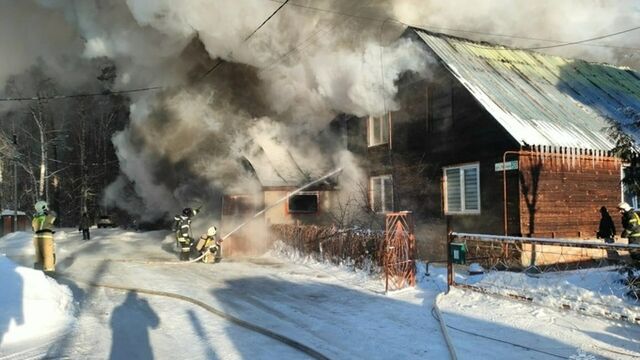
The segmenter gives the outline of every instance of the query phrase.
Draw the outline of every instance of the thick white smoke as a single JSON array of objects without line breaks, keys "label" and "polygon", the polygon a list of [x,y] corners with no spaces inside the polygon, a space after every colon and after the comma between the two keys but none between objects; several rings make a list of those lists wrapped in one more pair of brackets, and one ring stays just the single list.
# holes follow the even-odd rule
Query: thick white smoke
[{"label": "thick white smoke", "polygon": [[[398,107],[393,98],[397,91],[395,81],[402,72],[413,71],[424,77],[430,60],[420,47],[407,40],[388,42],[402,30],[394,20],[380,21],[371,19],[397,19],[409,24],[474,31],[455,35],[525,47],[552,43],[480,34],[489,33],[548,39],[576,40],[637,25],[640,19],[638,4],[633,1],[553,1],[497,0],[474,2],[455,0],[445,2],[433,0],[292,1],[246,42],[245,38],[282,3],[269,0],[112,0],[27,0],[19,1],[0,1],[0,44],[4,55],[0,73],[0,83],[41,61],[49,75],[80,91],[95,85],[95,74],[85,76],[91,61],[107,58],[117,66],[116,89],[159,85],[167,88],[161,92],[133,95],[129,127],[113,138],[121,164],[122,175],[104,194],[110,203],[152,218],[180,208],[191,200],[219,196],[221,190],[235,193],[256,191],[259,185],[238,164],[267,149],[275,162],[280,156],[291,157],[309,171],[343,166],[355,184],[362,175],[355,160],[332,137],[321,135],[336,114],[379,115]],[[593,60],[635,65],[638,53],[610,47],[576,46],[549,50],[572,56],[585,56]],[[599,42],[635,46],[635,32]],[[218,59],[225,62],[203,80],[202,76]],[[345,17],[341,12],[365,17]]]},{"label": "thick white smoke", "polygon": [[[577,41],[636,27],[640,22],[640,2],[633,0],[593,0],[589,1],[573,0],[495,0],[479,1],[453,0],[447,1],[393,0],[393,16],[409,24],[428,27],[458,36],[527,48],[542,46],[557,45],[557,42],[530,40],[525,38],[567,41]],[[576,57],[598,62],[606,62],[638,68],[640,64],[640,51],[623,47],[637,48],[638,30],[616,36],[575,46],[564,46],[543,51],[567,57]]]},{"label": "thick white smoke", "polygon": [[[274,61],[293,48],[309,34],[313,34],[316,25],[327,18],[302,14],[300,9],[288,7],[247,42],[243,41],[264,17],[279,5],[261,0],[240,2],[212,8],[210,1],[188,1],[177,7],[171,2],[130,0],[128,4],[133,16],[140,26],[148,26],[175,42],[196,37],[201,41],[209,57],[251,66],[240,73],[257,77],[249,85],[256,96],[266,104],[264,112],[255,111],[247,101],[253,98],[247,94],[228,95],[231,86],[238,86],[233,79],[223,84],[212,74],[206,85],[198,84],[190,90],[169,90],[155,107],[164,111],[137,116],[138,109],[132,115],[132,126],[114,139],[118,147],[124,174],[135,184],[136,192],[147,206],[146,211],[172,211],[190,201],[177,192],[179,185],[190,181],[180,176],[183,172],[207,183],[212,193],[218,191],[246,193],[257,189],[255,182],[245,178],[237,181],[245,174],[236,157],[252,158],[252,153],[258,150],[268,153],[269,166],[292,161],[300,166],[302,171],[315,176],[335,166],[332,160],[334,149],[330,151],[316,136],[340,112],[363,116],[369,114],[378,115],[398,107],[392,100],[397,90],[394,82],[402,72],[412,71],[425,75],[428,58],[421,48],[407,40],[383,47],[369,31],[359,35],[351,23],[335,33],[325,34],[316,46],[274,65]],[[159,159],[177,173],[171,191],[154,180],[156,175],[150,175],[158,165]],[[98,42],[106,49],[113,48],[106,37]],[[145,144],[137,147],[126,146],[127,141]],[[242,107],[235,102],[243,98]],[[358,166],[354,163],[345,164],[350,167]],[[261,12],[262,17],[251,16]]]}]

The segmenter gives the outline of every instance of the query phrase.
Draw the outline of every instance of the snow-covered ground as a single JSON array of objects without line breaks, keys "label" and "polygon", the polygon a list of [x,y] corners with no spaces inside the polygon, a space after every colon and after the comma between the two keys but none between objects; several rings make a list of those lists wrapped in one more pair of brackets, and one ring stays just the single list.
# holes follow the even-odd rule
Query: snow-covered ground
[{"label": "snow-covered ground", "polygon": [[617,267],[609,266],[597,268],[542,273],[533,275],[522,272],[490,271],[482,275],[471,275],[457,274],[456,281],[462,284],[472,285],[495,294],[510,295],[517,295],[530,299],[535,303],[554,308],[566,308],[577,309],[590,315],[605,316],[617,319],[625,319],[635,323],[640,317],[640,301],[636,298],[628,295],[629,289],[624,282],[626,275],[619,272]]},{"label": "snow-covered ground", "polygon": [[[113,229],[92,230],[92,241],[82,241],[79,232],[61,230],[56,234],[59,274],[57,283],[28,268],[32,265],[33,250],[30,233],[17,233],[0,238],[0,309],[0,358],[132,359],[137,358],[175,359],[308,358],[304,353],[266,336],[233,323],[203,308],[179,299],[90,286],[90,282],[173,293],[189,297],[232,316],[301,343],[332,359],[405,359],[410,358],[447,359],[449,355],[439,323],[431,313],[435,298],[445,287],[445,271],[440,268],[431,268],[428,276],[422,265],[417,288],[384,295],[382,282],[365,274],[274,251],[260,258],[226,259],[218,264],[169,264],[176,260],[171,234],[167,232],[136,233]],[[438,301],[459,359],[632,358],[640,356],[640,326],[458,290],[454,290]]]}]

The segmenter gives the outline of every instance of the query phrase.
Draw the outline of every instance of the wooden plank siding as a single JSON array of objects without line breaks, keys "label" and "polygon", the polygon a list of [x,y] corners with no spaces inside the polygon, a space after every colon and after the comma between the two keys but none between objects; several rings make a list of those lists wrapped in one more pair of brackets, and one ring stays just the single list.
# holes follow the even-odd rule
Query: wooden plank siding
[{"label": "wooden plank siding", "polygon": [[[428,80],[417,80],[410,74],[405,74],[398,79],[397,110],[391,112],[391,144],[367,147],[367,118],[350,118],[347,124],[348,148],[362,159],[362,166],[370,176],[393,175],[394,211],[413,211],[415,220],[418,254],[420,258],[438,261],[446,258],[446,223],[448,218],[453,231],[518,236],[594,238],[600,219],[599,208],[606,205],[619,228],[619,219],[614,208],[621,199],[620,162],[614,158],[582,155],[581,159],[557,156],[553,159],[520,155],[521,146],[443,65],[431,65]],[[479,164],[480,194],[480,214],[446,215],[443,202],[443,167],[470,164]],[[507,226],[505,231],[504,210],[504,186],[503,171],[495,171],[495,165],[502,162],[507,151],[506,161],[519,160],[519,169],[506,171]],[[425,50],[433,54],[432,50],[425,46]]]},{"label": "wooden plank siding", "polygon": [[521,231],[524,236],[546,237],[595,238],[600,219],[599,208],[606,206],[613,218],[617,220],[616,207],[621,197],[620,161],[612,157],[583,156],[577,160],[571,156],[551,153],[542,154],[524,154],[519,157],[520,169],[520,193]]}]

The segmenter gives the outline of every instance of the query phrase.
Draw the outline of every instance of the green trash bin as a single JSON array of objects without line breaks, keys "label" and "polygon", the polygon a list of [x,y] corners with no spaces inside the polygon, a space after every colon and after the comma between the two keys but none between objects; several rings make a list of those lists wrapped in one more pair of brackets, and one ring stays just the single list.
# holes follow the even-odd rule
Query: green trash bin
[{"label": "green trash bin", "polygon": [[450,246],[450,250],[449,248],[451,259],[452,259],[452,263],[457,264],[465,264],[466,262],[466,245],[463,243],[451,243]]}]

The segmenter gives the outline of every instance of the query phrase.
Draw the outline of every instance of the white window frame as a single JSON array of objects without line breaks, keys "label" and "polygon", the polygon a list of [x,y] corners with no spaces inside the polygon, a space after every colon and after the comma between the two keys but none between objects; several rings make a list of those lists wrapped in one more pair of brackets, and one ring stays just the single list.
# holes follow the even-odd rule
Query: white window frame
[{"label": "white window frame", "polygon": [[[623,164],[622,164],[620,172],[621,188],[621,198],[620,196],[621,201],[628,202],[625,198],[625,189],[626,185],[623,181],[625,174],[624,172],[625,168],[631,166],[627,163]],[[632,194],[631,202],[629,202],[629,205],[634,209],[638,209],[638,207],[640,200],[638,194],[634,194],[633,196]]]},{"label": "white window frame", "polygon": [[[367,120],[367,141],[368,147],[378,146],[379,145],[390,144],[391,128],[391,118],[390,113],[379,117],[369,116]],[[378,121],[381,123],[379,128],[381,132],[378,134],[374,134],[374,121]],[[385,127],[387,130],[386,138],[384,135],[384,131]],[[379,139],[376,138],[377,135]]]},{"label": "white window frame", "polygon": [[[381,175],[379,176],[374,176],[370,177],[369,182],[369,193],[370,209],[375,212],[375,205],[377,200],[381,202],[380,210],[375,213],[383,214],[382,213],[392,212],[394,207],[393,180],[392,175]],[[391,209],[386,209],[385,187],[385,183],[384,179],[389,179],[391,184],[391,188],[389,190],[389,194],[391,198]],[[381,195],[379,199],[375,199],[375,195],[373,189],[373,185],[374,181],[380,181],[380,193]]]},{"label": "white window frame", "polygon": [[[470,163],[472,164],[467,164],[444,167],[443,170],[443,188],[444,208],[445,214],[457,215],[468,214],[477,215],[481,213],[481,196],[480,189],[481,191],[480,176],[480,163]],[[461,207],[461,211],[449,211],[448,202],[448,186],[447,171],[452,169],[457,169],[460,177],[460,187]],[[478,204],[478,209],[471,209],[469,210],[465,208],[466,204],[464,182],[464,171],[462,170],[475,168],[477,172],[477,192],[478,196],[477,200]]]}]

